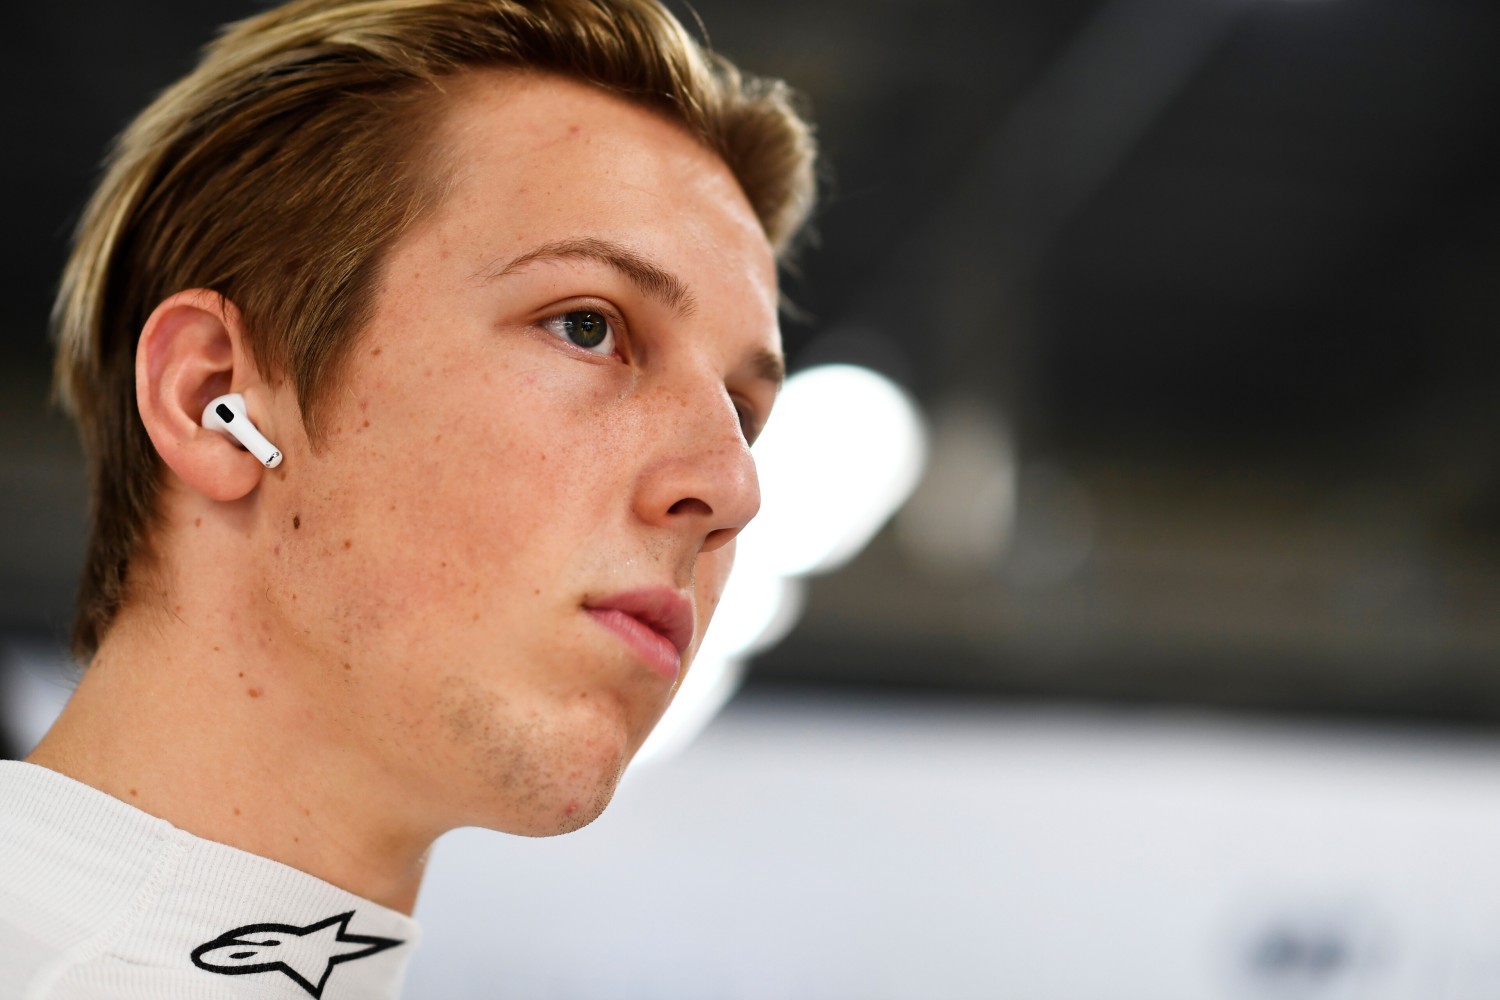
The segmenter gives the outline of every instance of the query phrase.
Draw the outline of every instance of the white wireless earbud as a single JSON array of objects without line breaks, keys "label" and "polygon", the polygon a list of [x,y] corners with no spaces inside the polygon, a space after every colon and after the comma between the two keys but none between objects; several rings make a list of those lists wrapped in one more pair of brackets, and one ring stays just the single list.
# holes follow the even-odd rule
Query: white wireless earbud
[{"label": "white wireless earbud", "polygon": [[203,413],[202,422],[204,427],[225,432],[237,440],[267,468],[273,468],[281,463],[282,453],[263,436],[248,417],[243,397],[236,392],[217,397],[208,404]]}]

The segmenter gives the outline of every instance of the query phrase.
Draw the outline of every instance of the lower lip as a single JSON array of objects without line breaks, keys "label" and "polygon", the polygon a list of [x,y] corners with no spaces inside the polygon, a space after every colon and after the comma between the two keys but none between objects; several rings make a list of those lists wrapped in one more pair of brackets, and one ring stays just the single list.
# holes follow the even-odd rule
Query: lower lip
[{"label": "lower lip", "polygon": [[588,612],[598,622],[617,634],[647,665],[668,680],[675,680],[680,671],[681,659],[676,647],[666,638],[637,619],[617,609],[602,609],[588,608]]}]

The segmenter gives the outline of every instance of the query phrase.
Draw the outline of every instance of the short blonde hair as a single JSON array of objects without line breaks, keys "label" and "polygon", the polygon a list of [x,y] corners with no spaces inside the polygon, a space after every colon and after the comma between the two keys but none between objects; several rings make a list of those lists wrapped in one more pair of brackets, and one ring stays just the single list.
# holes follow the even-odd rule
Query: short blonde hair
[{"label": "short blonde hair", "polygon": [[784,83],[742,75],[729,62],[700,46],[656,0],[296,0],[226,28],[193,72],[160,95],[119,138],[80,224],[53,313],[56,395],[79,423],[91,477],[91,527],[72,636],[74,656],[90,659],[127,596],[127,580],[154,527],[161,468],[135,406],[134,357],[139,334],[154,306],[175,292],[196,287],[214,289],[240,309],[250,355],[264,376],[292,380],[310,439],[317,442],[319,403],[336,387],[342,360],[368,318],[384,252],[441,198],[430,149],[445,78],[472,68],[509,67],[553,73],[596,85],[669,116],[721,156],[737,178],[778,255],[783,255],[808,216],[814,193],[812,136]]}]

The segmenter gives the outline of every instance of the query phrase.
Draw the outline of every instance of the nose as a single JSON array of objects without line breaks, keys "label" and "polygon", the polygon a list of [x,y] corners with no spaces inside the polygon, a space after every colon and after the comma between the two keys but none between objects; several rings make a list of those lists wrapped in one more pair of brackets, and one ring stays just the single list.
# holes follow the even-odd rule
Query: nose
[{"label": "nose", "polygon": [[753,457],[743,435],[737,411],[721,385],[688,394],[663,392],[656,410],[658,416],[647,424],[642,448],[647,457],[635,497],[636,515],[646,522],[696,537],[699,552],[711,552],[732,540],[756,514],[760,505],[759,484]]}]

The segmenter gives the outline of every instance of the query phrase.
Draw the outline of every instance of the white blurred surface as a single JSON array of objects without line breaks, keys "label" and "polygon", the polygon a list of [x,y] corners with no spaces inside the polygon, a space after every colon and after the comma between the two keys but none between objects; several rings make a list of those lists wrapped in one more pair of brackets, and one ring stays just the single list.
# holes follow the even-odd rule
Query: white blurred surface
[{"label": "white blurred surface", "polygon": [[585,831],[552,840],[523,840],[471,829],[451,834],[437,846],[417,913],[427,929],[408,984],[408,998],[683,998],[1018,998],[1022,1000],[1324,1000],[1477,1000],[1500,996],[1500,740],[1406,727],[1270,723],[1195,714],[766,698],[735,701],[686,755],[632,771],[606,816]]},{"label": "white blurred surface", "polygon": [[[531,841],[471,829],[450,834],[437,845],[416,914],[427,929],[406,992],[408,1000],[487,998],[834,1000],[1005,998],[1040,1000],[1496,1000],[1500,988],[1500,735],[1413,725],[1272,721],[1190,712],[757,694],[734,701],[686,754],[633,767],[610,810],[593,826],[567,837]],[[69,691],[42,648],[10,644],[0,705],[12,734],[34,743]]]},{"label": "white blurred surface", "polygon": [[61,650],[44,642],[8,638],[0,641],[0,729],[16,744],[9,749],[21,756],[27,755],[40,741],[62,710],[75,687],[74,668]]}]

